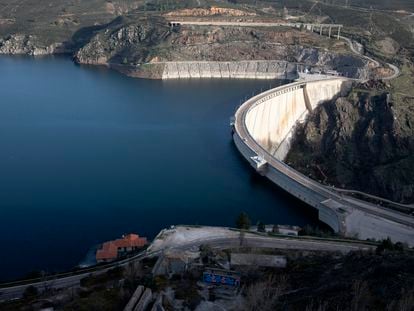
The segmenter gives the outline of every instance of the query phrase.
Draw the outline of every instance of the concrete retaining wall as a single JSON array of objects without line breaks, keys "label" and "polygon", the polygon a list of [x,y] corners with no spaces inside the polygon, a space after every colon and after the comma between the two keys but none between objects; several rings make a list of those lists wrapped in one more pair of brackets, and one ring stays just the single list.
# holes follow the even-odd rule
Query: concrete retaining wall
[{"label": "concrete retaining wall", "polygon": [[164,63],[164,70],[162,75],[162,79],[177,79],[200,78],[223,78],[246,79],[294,79],[298,77],[296,64],[280,61],[248,61],[226,62],[197,62],[168,62]]}]

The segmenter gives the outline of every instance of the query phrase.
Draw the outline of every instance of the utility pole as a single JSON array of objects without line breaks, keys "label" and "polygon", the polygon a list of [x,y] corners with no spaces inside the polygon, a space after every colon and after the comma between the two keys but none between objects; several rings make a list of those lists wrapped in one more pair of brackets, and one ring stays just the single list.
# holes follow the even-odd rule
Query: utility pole
[{"label": "utility pole", "polygon": [[370,31],[372,35],[373,27],[373,8],[371,4],[370,9]]}]

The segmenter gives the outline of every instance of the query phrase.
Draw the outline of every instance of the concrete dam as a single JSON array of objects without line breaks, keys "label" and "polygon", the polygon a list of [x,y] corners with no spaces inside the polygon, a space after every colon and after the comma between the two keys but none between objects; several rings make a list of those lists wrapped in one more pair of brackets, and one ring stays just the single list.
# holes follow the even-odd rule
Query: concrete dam
[{"label": "concrete dam", "polygon": [[233,128],[233,137],[236,147],[249,162],[261,175],[265,176],[281,188],[311,206],[317,209],[320,220],[328,225],[336,232],[348,237],[357,237],[361,239],[383,239],[389,237],[394,241],[405,242],[414,247],[414,218],[410,215],[386,208],[339,193],[334,188],[323,185],[305,176],[283,162],[290,148],[296,124],[304,120],[313,109],[323,102],[348,93],[352,85],[350,80],[343,78],[331,78],[322,80],[306,82],[296,82],[272,89],[258,95],[248,100],[239,107],[232,122]]}]

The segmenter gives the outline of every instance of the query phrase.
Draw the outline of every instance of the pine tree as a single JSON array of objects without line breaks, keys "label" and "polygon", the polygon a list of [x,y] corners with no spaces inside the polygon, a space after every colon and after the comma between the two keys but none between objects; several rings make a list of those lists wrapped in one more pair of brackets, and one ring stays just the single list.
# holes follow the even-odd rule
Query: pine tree
[{"label": "pine tree", "polygon": [[251,222],[248,216],[245,212],[242,212],[238,217],[236,223],[236,227],[239,229],[244,229],[248,230],[250,228]]}]

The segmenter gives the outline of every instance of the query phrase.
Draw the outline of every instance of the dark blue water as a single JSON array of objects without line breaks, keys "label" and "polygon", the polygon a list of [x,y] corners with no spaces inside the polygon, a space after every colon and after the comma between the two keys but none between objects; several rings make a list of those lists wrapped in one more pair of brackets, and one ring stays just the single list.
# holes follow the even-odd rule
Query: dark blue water
[{"label": "dark blue water", "polygon": [[200,81],[153,81],[128,78],[109,70],[76,66],[69,59],[61,58],[36,59],[13,57],[0,57],[0,280],[23,276],[33,270],[60,271],[77,265],[92,245],[133,231],[151,238],[162,228],[175,224],[233,225],[238,214],[245,210],[254,221],[300,225],[316,223],[315,216],[305,207],[256,174],[241,157],[232,142],[228,120],[243,97],[268,86],[270,82],[208,80]]}]

